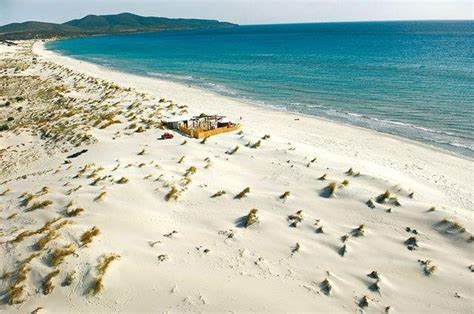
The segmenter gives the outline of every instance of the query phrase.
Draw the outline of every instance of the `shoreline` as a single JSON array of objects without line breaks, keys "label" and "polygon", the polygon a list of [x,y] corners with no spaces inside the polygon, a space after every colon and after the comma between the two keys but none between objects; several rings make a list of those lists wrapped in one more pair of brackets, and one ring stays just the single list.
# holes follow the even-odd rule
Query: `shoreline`
[{"label": "shoreline", "polygon": [[[330,119],[325,117],[312,115],[276,107],[271,105],[261,104],[255,101],[220,94],[211,90],[196,86],[187,86],[186,84],[172,80],[168,80],[156,77],[136,74],[118,70],[119,69],[110,68],[91,62],[81,60],[47,49],[44,42],[36,42],[33,47],[33,52],[51,61],[53,57],[60,62],[58,63],[65,66],[70,66],[75,69],[81,71],[81,65],[87,64],[86,72],[98,75],[102,78],[106,77],[107,71],[117,75],[121,75],[155,81],[166,86],[171,85],[175,85],[180,88],[189,90],[195,93],[205,93],[213,95],[213,97],[225,99],[238,103],[244,106],[253,106],[282,114],[286,113],[296,117],[303,117],[326,122],[326,123],[338,125],[357,130],[372,133],[378,136],[384,136],[409,144],[440,153],[463,159],[469,161],[474,162],[474,158],[472,157],[416,140],[368,128]],[[146,93],[152,90],[146,89]],[[55,40],[49,40],[45,42],[53,41]]]},{"label": "shoreline", "polygon": [[[11,47],[0,46],[1,81],[0,118],[0,199],[1,203],[0,262],[2,274],[0,311],[15,313],[40,311],[75,312],[281,312],[376,313],[469,312],[474,301],[472,252],[474,195],[470,183],[472,162],[388,136],[303,115],[256,106],[178,84],[111,71],[95,65],[32,49],[33,40]],[[230,121],[240,123],[241,129],[200,140],[163,128],[161,121],[169,117],[204,113],[227,115]],[[172,139],[160,140],[165,131],[174,135]]]}]

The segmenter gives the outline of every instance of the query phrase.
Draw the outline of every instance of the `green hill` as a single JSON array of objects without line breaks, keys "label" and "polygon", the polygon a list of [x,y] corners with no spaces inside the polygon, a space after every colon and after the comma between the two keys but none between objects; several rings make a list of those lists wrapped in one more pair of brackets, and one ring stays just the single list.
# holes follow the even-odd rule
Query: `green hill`
[{"label": "green hill", "polygon": [[161,17],[144,17],[128,13],[113,15],[89,15],[81,19],[72,20],[62,24],[35,22],[13,23],[0,27],[0,40],[13,40],[39,38],[66,37],[121,33],[148,32],[175,29],[187,29],[206,28],[227,27],[238,26],[235,24],[213,20],[191,19],[173,19]]}]

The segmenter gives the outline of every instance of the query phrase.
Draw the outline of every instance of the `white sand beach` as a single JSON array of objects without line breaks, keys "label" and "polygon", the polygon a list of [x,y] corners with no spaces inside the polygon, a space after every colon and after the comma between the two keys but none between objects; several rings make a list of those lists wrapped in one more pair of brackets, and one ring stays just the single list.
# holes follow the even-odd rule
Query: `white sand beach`
[{"label": "white sand beach", "polygon": [[[185,311],[265,312],[470,313],[474,312],[473,190],[470,184],[474,173],[473,160],[405,139],[290,112],[263,107],[172,82],[122,73],[46,51],[41,42],[24,41],[13,47],[0,46],[0,127],[8,118],[8,130],[0,131],[0,270],[1,312],[181,312]],[[178,115],[198,115],[202,113],[223,115],[240,124],[242,130],[210,137],[204,143],[171,130],[174,139],[162,140],[161,120]],[[254,207],[259,221],[245,228],[245,218]],[[238,200],[235,196],[248,187],[250,192]],[[174,187],[177,199],[166,200]],[[88,150],[75,158],[66,157],[83,150]],[[210,197],[219,191],[226,191],[218,197]],[[327,188],[334,182],[334,194]],[[239,146],[234,154],[226,153]]]}]

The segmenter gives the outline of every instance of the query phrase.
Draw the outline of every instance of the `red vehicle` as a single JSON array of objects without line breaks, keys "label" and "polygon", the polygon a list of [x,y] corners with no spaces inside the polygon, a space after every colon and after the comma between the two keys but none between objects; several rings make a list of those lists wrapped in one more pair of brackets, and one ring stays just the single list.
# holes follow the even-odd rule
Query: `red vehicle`
[{"label": "red vehicle", "polygon": [[172,139],[174,137],[173,134],[167,132],[165,133],[162,135],[161,134],[161,139],[163,140],[168,139]]}]

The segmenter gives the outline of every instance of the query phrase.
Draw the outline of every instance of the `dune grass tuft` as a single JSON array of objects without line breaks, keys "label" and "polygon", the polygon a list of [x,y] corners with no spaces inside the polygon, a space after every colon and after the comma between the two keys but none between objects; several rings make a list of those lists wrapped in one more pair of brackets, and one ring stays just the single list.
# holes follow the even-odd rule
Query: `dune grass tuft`
[{"label": "dune grass tuft", "polygon": [[359,237],[364,236],[365,230],[365,226],[366,225],[362,224],[360,225],[356,228],[352,230],[352,236],[357,237]]},{"label": "dune grass tuft", "polygon": [[171,186],[171,188],[169,192],[165,195],[165,200],[168,201],[175,201],[177,200],[179,196],[179,192],[177,188],[175,186]]},{"label": "dune grass tuft", "polygon": [[245,195],[249,193],[250,193],[250,187],[247,187],[238,194],[233,198],[236,199],[240,199],[247,196]]},{"label": "dune grass tuft", "polygon": [[40,190],[40,191],[35,194],[38,196],[39,196],[47,194],[49,192],[49,188],[45,186]]},{"label": "dune grass tuft", "polygon": [[23,302],[24,302],[23,294],[24,294],[25,285],[13,285],[8,288],[7,292],[8,296],[8,304],[11,305],[19,304]]},{"label": "dune grass tuft", "polygon": [[258,210],[254,208],[253,209],[252,208],[246,218],[245,223],[245,227],[247,228],[250,226],[259,222],[259,219],[257,215]]},{"label": "dune grass tuft", "polygon": [[301,250],[301,245],[297,242],[293,248],[292,250],[292,254],[294,254],[298,252],[299,252],[300,248]]},{"label": "dune grass tuft", "polygon": [[7,221],[8,220],[12,219],[18,215],[18,213],[14,213],[10,215],[7,217]]},{"label": "dune grass tuft", "polygon": [[86,246],[92,242],[93,238],[99,235],[100,233],[100,229],[99,229],[95,226],[89,230],[83,233],[80,238],[81,246],[81,247]]},{"label": "dune grass tuft", "polygon": [[7,289],[6,293],[7,295],[7,300],[9,305],[19,304],[25,301],[24,296],[25,285],[24,284],[27,278],[28,273],[31,271],[31,266],[29,265],[32,260],[40,255],[37,251],[36,253],[33,253],[22,261],[19,266],[15,273],[16,274],[15,279]]},{"label": "dune grass tuft", "polygon": [[21,206],[28,206],[31,201],[32,201],[34,197],[35,196],[29,193],[24,193],[19,197],[22,198],[21,202]]},{"label": "dune grass tuft", "polygon": [[182,181],[184,186],[185,186],[189,185],[192,181],[192,178],[188,176],[185,176]]},{"label": "dune grass tuft", "polygon": [[323,174],[322,176],[318,178],[318,180],[323,181],[325,181],[327,176],[327,174]]},{"label": "dune grass tuft", "polygon": [[303,221],[303,214],[302,210],[298,210],[294,215],[289,215],[288,218],[288,222],[291,224],[288,226],[293,227],[297,227],[297,225]]},{"label": "dune grass tuft", "polygon": [[115,254],[110,254],[102,257],[98,266],[97,267],[98,274],[99,276],[103,276],[110,265],[113,261],[119,259],[120,257],[119,255]]},{"label": "dune grass tuft", "polygon": [[54,287],[52,280],[58,275],[60,271],[57,269],[49,273],[44,279],[42,285],[43,294],[46,295],[50,294],[53,291]]},{"label": "dune grass tuft", "polygon": [[239,149],[240,148],[239,145],[236,145],[232,150],[226,151],[226,154],[231,155],[235,154]]},{"label": "dune grass tuft", "polygon": [[290,196],[290,192],[289,191],[285,191],[279,198],[284,200],[285,199]]},{"label": "dune grass tuft", "polygon": [[75,249],[73,245],[69,244],[62,247],[63,248],[58,248],[54,249],[51,255],[50,265],[53,267],[57,267],[58,266],[64,261],[65,257],[66,257],[75,253]]},{"label": "dune grass tuft", "polygon": [[214,198],[219,197],[226,194],[226,191],[222,190],[220,191],[219,191],[212,195],[211,198]]},{"label": "dune grass tuft", "polygon": [[49,200],[46,200],[41,202],[37,202],[33,203],[28,209],[25,210],[28,212],[38,209],[44,208],[52,204],[53,202]]},{"label": "dune grass tuft", "polygon": [[372,273],[367,274],[367,277],[378,280],[380,279],[380,277],[377,271],[373,270],[375,271],[370,272]]},{"label": "dune grass tuft", "polygon": [[81,213],[85,211],[83,208],[76,208],[70,211],[66,211],[65,213],[65,216],[70,217],[75,217],[80,215]]},{"label": "dune grass tuft", "polygon": [[196,167],[192,166],[190,167],[186,170],[186,171],[184,176],[188,176],[192,174],[196,173],[197,169]]},{"label": "dune grass tuft", "polygon": [[376,207],[376,206],[372,199],[369,199],[366,203],[367,206],[372,209]]},{"label": "dune grass tuft", "polygon": [[34,231],[30,231],[28,230],[23,232],[22,232],[16,236],[13,240],[10,241],[13,243],[19,243],[23,241],[26,238],[33,235],[38,234]]},{"label": "dune grass tuft", "polygon": [[128,182],[129,180],[129,179],[125,177],[122,177],[115,183],[120,184],[124,184]]},{"label": "dune grass tuft", "polygon": [[54,230],[58,230],[67,225],[73,224],[73,221],[69,220],[64,220],[62,221],[55,226]]},{"label": "dune grass tuft", "polygon": [[418,261],[423,267],[424,274],[427,276],[431,276],[437,269],[437,267],[431,260],[427,259],[428,260],[418,260]]},{"label": "dune grass tuft", "polygon": [[70,286],[75,279],[76,277],[76,271],[73,270],[73,271],[67,273],[65,278],[61,285],[64,286]]},{"label": "dune grass tuft", "polygon": [[105,197],[107,193],[106,191],[102,191],[98,196],[94,198],[94,202],[95,200],[96,202],[101,200]]},{"label": "dune grass tuft", "polygon": [[81,188],[82,188],[82,185],[78,185],[78,186],[67,191],[66,194],[69,195],[73,193],[74,192],[75,192]]},{"label": "dune grass tuft", "polygon": [[328,278],[325,278],[320,284],[320,288],[322,292],[326,295],[331,295],[332,291],[332,286]]},{"label": "dune grass tuft", "polygon": [[383,203],[388,199],[389,199],[391,195],[389,191],[388,190],[386,191],[378,196],[377,195],[376,202],[379,203]]},{"label": "dune grass tuft", "polygon": [[340,248],[338,253],[343,257],[347,254],[347,245],[345,244]]},{"label": "dune grass tuft", "polygon": [[251,145],[250,144],[250,148],[256,149],[257,148],[261,146],[261,140],[258,140],[257,142]]},{"label": "dune grass tuft", "polygon": [[334,196],[337,187],[337,183],[335,182],[331,182],[329,185],[324,188],[323,189],[320,194],[320,196],[327,198]]},{"label": "dune grass tuft", "polygon": [[365,308],[369,306],[369,298],[367,296],[363,296],[360,300],[358,304],[360,308]]},{"label": "dune grass tuft", "polygon": [[412,251],[416,250],[419,246],[416,237],[409,237],[404,243],[406,246],[408,250]]},{"label": "dune grass tuft", "polygon": [[96,276],[94,285],[90,290],[89,292],[94,295],[96,295],[101,292],[102,292],[104,288],[104,283],[103,285],[104,278],[106,271],[109,267],[112,262],[120,258],[120,256],[116,254],[108,254],[110,255],[106,255],[102,256],[97,267],[97,276]]},{"label": "dune grass tuft", "polygon": [[46,235],[39,239],[35,245],[35,247],[37,250],[41,250],[45,248],[48,243],[55,239],[59,237],[59,234],[54,230],[50,230]]},{"label": "dune grass tuft", "polygon": [[95,186],[100,182],[105,180],[109,177],[107,176],[103,176],[101,177],[97,177],[94,181],[90,183],[91,186]]},{"label": "dune grass tuft", "polygon": [[450,220],[445,218],[435,224],[435,228],[440,231],[449,234],[457,234],[457,235],[465,233],[467,231],[465,226],[460,223],[459,222]]}]

